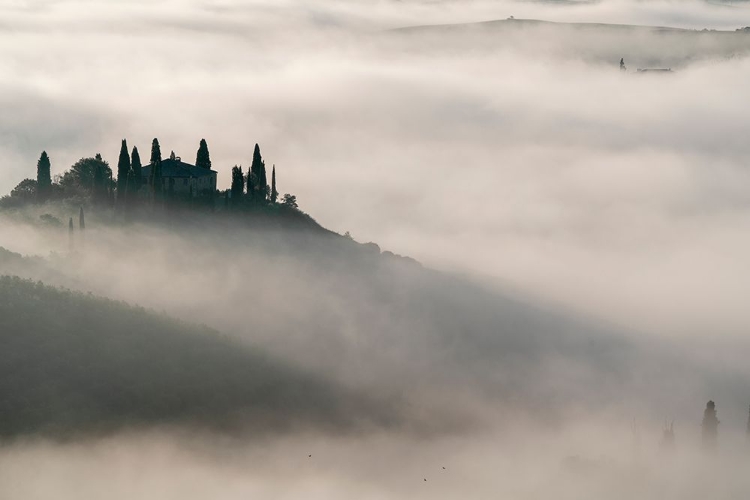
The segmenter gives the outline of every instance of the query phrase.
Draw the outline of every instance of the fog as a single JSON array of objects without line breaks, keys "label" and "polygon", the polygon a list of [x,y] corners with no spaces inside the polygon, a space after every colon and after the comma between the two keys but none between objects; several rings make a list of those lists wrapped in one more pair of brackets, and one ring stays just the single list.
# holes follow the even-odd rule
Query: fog
[{"label": "fog", "polygon": [[[101,152],[114,168],[120,138],[146,155],[152,138],[191,163],[201,137],[207,139],[220,187],[229,186],[231,165],[249,165],[257,141],[268,166],[277,165],[280,193],[295,193],[303,209],[328,229],[420,261],[381,255],[332,234],[251,226],[233,230],[230,221],[197,217],[166,229],[158,220],[125,223],[89,212],[89,227],[71,255],[66,232],[39,226],[40,213],[75,218],[78,207],[44,206],[22,213],[0,215],[0,248],[43,259],[2,265],[1,271],[137,304],[216,329],[349,391],[378,400],[387,421],[338,438],[322,432],[243,438],[146,429],[73,444],[30,438],[0,448],[0,497],[45,498],[58,491],[65,498],[231,498],[481,498],[488,497],[565,498],[698,498],[708,494],[733,498],[748,488],[738,470],[745,462],[747,315],[750,196],[748,124],[750,33],[734,31],[750,25],[750,7],[744,3],[602,1],[598,2],[372,1],[297,2],[221,1],[96,2],[54,0],[5,2],[0,8],[0,192],[7,193],[23,178],[33,177],[39,152],[48,151],[56,175],[80,158]],[[720,451],[708,458],[699,452],[701,408],[717,399],[721,424]],[[658,448],[664,419],[677,421],[676,453]],[[671,68],[669,75],[638,74],[642,68]]]}]

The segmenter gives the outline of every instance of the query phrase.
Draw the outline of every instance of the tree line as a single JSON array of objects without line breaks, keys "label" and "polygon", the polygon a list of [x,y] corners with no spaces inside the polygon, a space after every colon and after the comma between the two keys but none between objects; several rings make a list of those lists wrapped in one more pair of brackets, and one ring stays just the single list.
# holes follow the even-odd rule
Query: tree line
[{"label": "tree line", "polygon": [[[81,158],[66,171],[53,179],[51,172],[51,160],[46,151],[42,152],[37,163],[36,179],[27,178],[20,182],[9,195],[0,200],[0,206],[15,206],[30,202],[43,203],[52,200],[79,198],[81,203],[88,201],[95,205],[108,206],[123,211],[136,206],[156,206],[182,202],[215,208],[221,205],[215,201],[223,198],[225,208],[240,209],[256,208],[281,204],[296,209],[298,205],[294,195],[286,194],[280,200],[277,188],[275,164],[271,170],[271,183],[268,183],[266,166],[261,154],[259,145],[255,144],[251,165],[245,175],[241,166],[234,165],[231,172],[231,187],[223,191],[213,188],[194,189],[191,175],[189,192],[177,193],[174,188],[174,178],[167,178],[162,169],[163,158],[158,138],[153,138],[149,161],[144,167],[138,148],[128,149],[127,140],[122,140],[115,174],[107,161],[98,153],[93,157]],[[196,155],[195,167],[211,171],[212,164],[206,139],[201,139]],[[149,174],[147,178],[143,173],[147,166]],[[173,151],[169,159],[175,160]]]}]

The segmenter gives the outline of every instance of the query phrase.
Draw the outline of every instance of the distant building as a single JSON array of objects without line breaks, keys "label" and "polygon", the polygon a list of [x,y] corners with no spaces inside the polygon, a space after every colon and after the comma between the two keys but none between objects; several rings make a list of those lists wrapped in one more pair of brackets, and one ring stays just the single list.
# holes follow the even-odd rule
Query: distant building
[{"label": "distant building", "polygon": [[[217,172],[212,170],[200,167],[183,162],[180,157],[176,157],[173,152],[170,158],[162,160],[161,165],[162,188],[164,193],[189,194],[191,193],[195,196],[213,193],[215,191],[217,182]],[[143,167],[142,172],[142,176],[145,185],[150,182],[152,166],[148,165]]]},{"label": "distant building", "polygon": [[637,69],[638,74],[639,73],[672,73],[672,72],[671,68],[647,68],[643,69]]}]

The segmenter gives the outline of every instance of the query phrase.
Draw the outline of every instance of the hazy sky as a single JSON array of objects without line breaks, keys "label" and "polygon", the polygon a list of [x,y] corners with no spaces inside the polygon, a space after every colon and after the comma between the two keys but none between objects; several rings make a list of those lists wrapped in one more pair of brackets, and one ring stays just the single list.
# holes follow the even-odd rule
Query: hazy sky
[{"label": "hazy sky", "polygon": [[[750,202],[748,125],[750,62],[743,54],[714,48],[712,42],[648,44],[634,34],[601,38],[592,34],[533,30],[496,40],[492,31],[453,35],[403,35],[382,31],[394,27],[517,18],[734,30],[750,24],[750,8],[741,3],[601,1],[593,3],[449,1],[153,1],[48,1],[4,1],[0,6],[0,134],[0,189],[5,193],[24,177],[33,176],[40,150],[48,151],[56,174],[79,158],[100,152],[114,165],[122,137],[147,157],[151,138],[159,137],[165,156],[170,150],[192,162],[200,138],[207,139],[221,186],[227,186],[232,164],[249,164],[254,143],[259,141],[268,165],[277,164],[280,191],[296,194],[302,207],[324,225],[436,266],[493,277],[518,289],[628,326],[672,333],[743,332],[750,326],[744,299],[750,291]],[[676,73],[660,79],[618,72],[619,57],[625,57],[632,74],[642,64],[677,68]]]}]

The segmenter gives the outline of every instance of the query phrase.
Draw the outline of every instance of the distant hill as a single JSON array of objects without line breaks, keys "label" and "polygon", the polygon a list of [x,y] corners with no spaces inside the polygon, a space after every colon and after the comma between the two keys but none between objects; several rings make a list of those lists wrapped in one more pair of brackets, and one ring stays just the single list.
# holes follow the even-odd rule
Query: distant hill
[{"label": "distant hill", "polygon": [[62,438],[84,434],[99,434],[130,427],[161,425],[195,425],[223,431],[253,432],[299,425],[311,427],[345,429],[356,419],[366,420],[372,416],[371,408],[328,383],[282,364],[259,352],[204,327],[191,326],[151,312],[122,303],[51,287],[14,277],[2,276],[0,283],[0,439],[39,433]]},{"label": "distant hill", "polygon": [[432,50],[444,53],[493,51],[509,49],[534,56],[545,56],[563,59],[577,59],[593,63],[616,66],[623,57],[631,70],[649,67],[663,67],[680,68],[698,61],[747,57],[750,52],[750,28],[739,27],[733,31],[695,30],[665,27],[587,23],[561,23],[527,19],[507,19],[474,23],[407,27],[389,31],[388,36],[408,37],[430,43],[418,44],[414,50]]},{"label": "distant hill", "polygon": [[193,424],[222,429],[265,429],[299,424],[337,430],[363,422],[425,433],[463,430],[521,415],[528,422],[557,423],[577,412],[617,411],[632,416],[686,415],[705,404],[706,393],[742,416],[746,413],[744,364],[715,366],[705,359],[747,352],[747,346],[710,342],[703,347],[654,336],[646,337],[540,304],[532,298],[423,267],[414,260],[382,250],[374,243],[362,244],[312,224],[288,227],[249,217],[198,215],[130,224],[91,219],[84,238],[69,252],[66,228],[41,228],[33,217],[35,232],[8,221],[8,232],[27,235],[43,258],[0,251],[0,274],[12,273],[51,284],[137,303],[190,322],[209,325],[227,336],[118,303],[5,277],[0,295],[0,393],[11,395],[0,403],[0,428],[5,434],[103,432],[132,425]]}]

